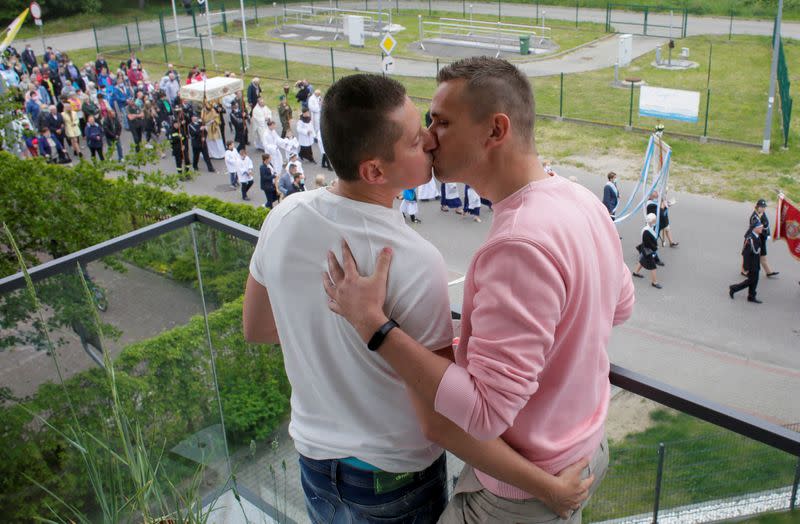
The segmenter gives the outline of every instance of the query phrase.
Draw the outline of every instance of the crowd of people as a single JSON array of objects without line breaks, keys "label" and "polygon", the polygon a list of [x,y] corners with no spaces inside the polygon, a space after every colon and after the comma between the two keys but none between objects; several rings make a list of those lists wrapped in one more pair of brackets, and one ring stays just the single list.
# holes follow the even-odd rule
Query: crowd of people
[{"label": "crowd of people", "polygon": [[149,73],[134,52],[114,69],[100,53],[93,62],[77,66],[68,55],[48,47],[42,56],[37,56],[27,44],[21,53],[12,47],[7,49],[0,68],[5,83],[17,92],[20,104],[14,124],[17,131],[12,148],[22,156],[43,157],[53,163],[68,163],[85,156],[104,160],[108,157],[124,158],[123,133],[129,133],[131,151],[137,152],[163,142],[161,159],[171,150],[179,174],[191,169],[198,171],[201,157],[208,172],[216,173],[212,159],[223,160],[232,187],[241,189],[242,200],[249,200],[248,191],[254,182],[253,160],[247,154],[247,145],[263,152],[262,162],[258,164],[261,187],[267,196],[267,208],[305,186],[302,162],[316,163],[312,146],[317,144],[323,169],[333,170],[324,149],[319,128],[323,94],[303,79],[296,83],[294,97],[299,105],[299,118],[296,122],[289,100],[290,86],[286,83],[275,116],[266,103],[259,78],[253,78],[244,94],[238,90],[221,98],[199,102],[181,99],[181,86],[207,80],[206,70],[195,66],[183,75],[170,63],[159,76]]}]

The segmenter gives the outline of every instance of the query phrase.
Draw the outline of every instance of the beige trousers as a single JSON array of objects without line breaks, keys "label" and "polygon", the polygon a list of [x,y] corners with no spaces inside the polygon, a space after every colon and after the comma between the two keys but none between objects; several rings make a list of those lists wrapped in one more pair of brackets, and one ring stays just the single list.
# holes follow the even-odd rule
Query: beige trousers
[{"label": "beige trousers", "polygon": [[[571,515],[569,519],[561,519],[539,500],[534,498],[523,500],[500,498],[482,487],[470,465],[465,465],[460,475],[452,498],[439,520],[439,524],[486,524],[490,523],[515,524],[533,524],[550,523],[581,524],[581,514],[589,499],[583,503],[582,507]],[[595,479],[589,491],[590,497],[595,491],[606,474],[609,462],[608,445],[605,437],[582,474],[583,479],[594,473]]]}]

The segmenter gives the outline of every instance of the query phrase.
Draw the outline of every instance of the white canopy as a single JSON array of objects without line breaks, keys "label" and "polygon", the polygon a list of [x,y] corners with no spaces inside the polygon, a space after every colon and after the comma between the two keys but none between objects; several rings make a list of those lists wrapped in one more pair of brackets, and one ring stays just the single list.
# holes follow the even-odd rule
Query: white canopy
[{"label": "white canopy", "polygon": [[214,77],[202,82],[197,82],[180,87],[180,95],[182,100],[201,102],[205,99],[210,100],[218,99],[227,96],[243,89],[243,81],[239,78]]}]

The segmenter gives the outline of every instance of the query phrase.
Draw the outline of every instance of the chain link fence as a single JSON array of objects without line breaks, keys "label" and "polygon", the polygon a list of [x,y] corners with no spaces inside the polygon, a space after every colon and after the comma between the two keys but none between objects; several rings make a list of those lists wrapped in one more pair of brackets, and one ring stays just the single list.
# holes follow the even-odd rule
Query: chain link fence
[{"label": "chain link fence", "polygon": [[[659,119],[640,115],[638,109],[641,84],[699,92],[698,120],[694,123],[667,121],[667,131],[674,136],[760,148],[763,126],[761,85],[769,77],[769,46],[752,37],[729,36],[697,37],[670,49],[665,38],[654,37],[652,49],[627,68],[609,68],[551,74],[532,77],[537,101],[538,116],[650,132]],[[189,14],[164,12],[157,20],[95,30],[95,49],[117,58],[136,50],[146,62],[203,67],[216,74],[229,71],[281,81],[302,77],[323,88],[341,76],[358,71],[380,72],[382,54],[377,45],[377,38],[368,39],[365,48],[358,49],[325,35],[286,22],[283,9],[296,9],[301,5],[334,6],[339,2],[307,2],[261,3],[248,1],[243,14],[238,4],[211,3],[208,16],[193,10]],[[418,100],[429,98],[434,88],[433,77],[455,56],[410,54],[394,54],[400,80]],[[602,30],[614,30],[623,8],[603,10],[581,9],[579,2],[576,6],[576,27],[567,37],[572,38],[583,31],[598,30],[600,38],[582,45],[589,48],[599,45],[617,49],[604,40],[615,36]],[[381,8],[391,10],[393,17],[425,15],[428,2],[385,1]],[[732,63],[754,54],[763,57],[763,75],[755,75],[760,69],[748,71],[748,83],[735,82],[735,74],[743,74]],[[496,5],[499,19],[518,22],[520,4],[479,4],[484,19]],[[527,7],[531,23],[550,24],[546,10],[531,2]],[[660,59],[662,63],[680,59],[688,64],[686,72],[665,71],[654,66]],[[675,16],[675,37],[686,33],[688,21],[684,10]],[[344,7],[376,11],[379,2],[371,1],[340,3]],[[564,60],[564,69],[576,70],[574,62],[583,60],[580,49]],[[524,67],[527,59],[512,52],[503,56]],[[463,4],[465,11],[479,10],[472,3],[446,2],[451,9]],[[648,34],[663,25],[647,17]],[[292,31],[294,39],[280,39],[279,31]],[[789,142],[788,123],[775,128],[788,130],[783,143]],[[626,12],[629,19],[642,13]],[[444,12],[430,11],[438,17]],[[652,13],[664,13],[653,7]],[[457,10],[449,15],[461,16]]]}]

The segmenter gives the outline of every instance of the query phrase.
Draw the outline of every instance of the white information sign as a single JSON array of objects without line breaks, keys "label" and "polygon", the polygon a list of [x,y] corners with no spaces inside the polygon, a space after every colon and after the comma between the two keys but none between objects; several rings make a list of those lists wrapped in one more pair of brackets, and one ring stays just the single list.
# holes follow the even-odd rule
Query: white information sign
[{"label": "white information sign", "polygon": [[698,121],[700,97],[700,92],[646,86],[642,86],[640,91],[639,108],[639,115],[644,116],[668,119],[694,123]]},{"label": "white information sign", "polygon": [[394,58],[388,55],[383,58],[382,63],[382,69],[385,74],[390,74],[394,72],[395,64]]},{"label": "white information sign", "polygon": [[34,21],[36,26],[42,26],[43,24],[42,20],[39,18],[35,18]]}]

